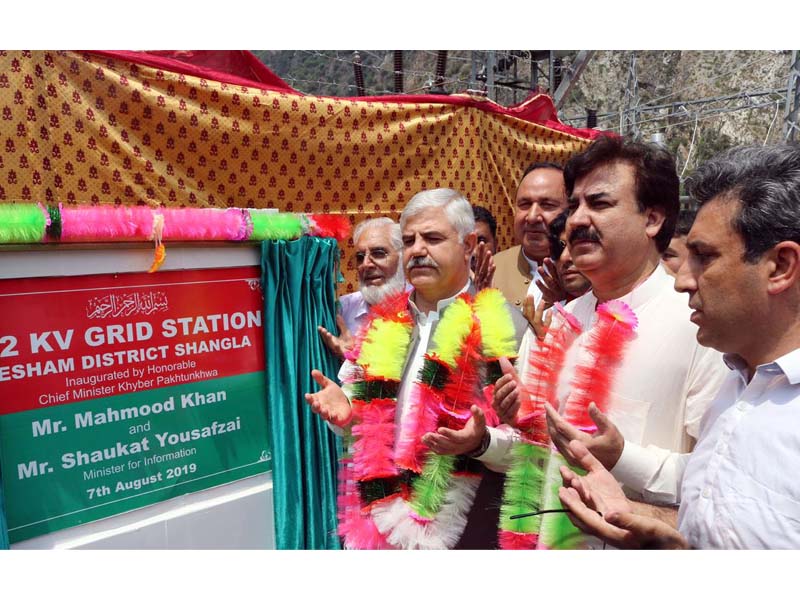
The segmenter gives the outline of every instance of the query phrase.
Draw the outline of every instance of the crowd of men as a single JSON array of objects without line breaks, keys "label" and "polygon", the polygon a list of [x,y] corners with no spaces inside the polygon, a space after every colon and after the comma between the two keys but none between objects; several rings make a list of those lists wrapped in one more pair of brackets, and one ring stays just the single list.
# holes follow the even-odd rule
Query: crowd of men
[{"label": "crowd of men", "polygon": [[[412,380],[420,368],[437,323],[456,297],[494,286],[505,295],[519,348],[515,369],[502,358],[490,404],[500,422],[488,424],[477,402],[463,429],[439,427],[421,438],[432,453],[469,458],[485,474],[455,548],[497,548],[497,519],[511,443],[519,439],[517,416],[530,393],[529,354],[546,341],[556,320],[570,318],[581,330],[566,352],[557,383],[556,402],[546,406],[547,435],[560,457],[545,474],[545,483],[556,478],[562,485],[552,505],[544,503],[541,511],[562,511],[586,535],[586,547],[655,548],[800,548],[800,482],[793,470],[800,434],[791,415],[800,410],[800,148],[790,145],[734,148],[702,164],[685,182],[697,212],[681,211],[675,159],[663,147],[603,135],[565,164],[534,163],[525,170],[514,197],[514,247],[497,252],[496,219],[483,207],[472,207],[454,190],[424,190],[410,200],[397,224],[386,218],[365,220],[353,233],[360,291],[342,298],[338,334],[319,328],[324,341],[343,361],[373,308],[389,297],[405,291],[415,330],[405,358],[398,404],[397,431],[401,431]],[[636,330],[614,370],[604,412],[589,404],[590,427],[572,424],[566,413],[597,322],[597,306],[613,300],[625,303],[636,317]],[[350,423],[352,401],[339,385],[315,371],[321,390],[305,395],[313,410],[337,427]]]}]

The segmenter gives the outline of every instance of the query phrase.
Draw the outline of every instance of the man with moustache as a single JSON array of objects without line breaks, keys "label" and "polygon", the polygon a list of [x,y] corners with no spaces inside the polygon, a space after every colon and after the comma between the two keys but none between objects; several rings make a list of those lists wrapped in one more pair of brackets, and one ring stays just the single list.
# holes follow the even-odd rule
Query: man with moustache
[{"label": "man with moustache", "polygon": [[344,353],[352,347],[353,337],[366,320],[370,308],[392,294],[400,292],[405,287],[405,279],[400,263],[402,244],[399,225],[387,217],[364,220],[356,228],[353,235],[359,287],[359,291],[340,297],[341,312],[337,316],[337,325],[340,331],[339,336],[335,336],[324,327],[319,325],[318,330],[325,344],[340,360],[344,360]]},{"label": "man with moustache", "polygon": [[527,297],[523,305],[523,314],[529,321],[539,339],[543,339],[551,323],[552,313],[548,309],[556,302],[565,304],[581,296],[591,288],[591,283],[574,265],[567,243],[565,226],[568,214],[564,212],[557,217],[550,223],[549,230],[551,253],[550,258],[545,260],[547,270],[542,278],[546,288],[538,305],[534,305],[534,300],[532,296]]},{"label": "man with moustache", "polygon": [[515,195],[514,214],[514,236],[520,244],[497,254],[494,258],[496,268],[493,283],[511,303],[521,310],[526,296],[532,295],[536,306],[542,297],[542,291],[538,284],[543,280],[538,268],[543,266],[544,259],[550,256],[550,244],[548,234],[548,224],[566,208],[566,194],[564,186],[562,167],[554,163],[546,162],[536,162],[526,168]]},{"label": "man with moustache", "polygon": [[[617,299],[630,306],[639,321],[633,338],[628,344],[608,395],[608,414],[625,437],[625,452],[648,456],[662,449],[689,453],[698,435],[700,419],[721,384],[725,369],[718,352],[698,345],[684,296],[673,289],[673,281],[660,264],[660,256],[669,244],[679,211],[678,180],[672,155],[658,146],[603,135],[567,163],[564,173],[569,213],[566,225],[568,245],[574,264],[592,284],[592,290],[564,307],[581,325],[583,331],[568,351],[558,383],[559,410],[563,411],[573,387],[578,366],[587,355],[598,304]],[[569,439],[577,438],[589,448],[608,453],[599,460],[614,465],[623,451],[623,447],[605,447],[611,426],[609,421],[593,404],[588,410],[597,427],[595,432],[580,431],[551,409],[550,437],[567,461],[578,465],[568,446]],[[496,383],[495,400],[503,411],[519,402],[519,381],[509,372]],[[557,460],[550,460],[547,477],[550,482],[560,479]],[[645,490],[643,496],[646,500],[659,490]],[[559,508],[558,498],[551,498],[555,503],[541,508]],[[550,548],[560,540],[544,540]],[[556,520],[564,515],[546,515]]]},{"label": "man with moustache", "polygon": [[[339,522],[347,548],[496,548],[502,474],[510,462],[510,449],[518,434],[512,427],[500,424],[487,405],[482,382],[460,379],[453,382],[470,406],[463,417],[463,427],[443,427],[441,418],[417,439],[429,449],[425,459],[440,464],[438,457],[454,457],[454,475],[438,479],[444,496],[433,517],[412,510],[415,486],[427,471],[413,471],[397,460],[399,449],[409,441],[407,432],[416,431],[411,425],[419,416],[421,382],[428,381],[425,369],[444,361],[443,346],[437,345],[437,332],[465,310],[478,310],[470,275],[470,260],[476,244],[475,223],[471,206],[457,191],[438,188],[417,193],[404,208],[400,221],[406,276],[414,291],[373,307],[364,342],[342,368],[338,377],[345,383],[344,389],[315,370],[311,374],[321,389],[304,397],[314,411],[336,427],[351,427],[354,470],[368,474],[359,478],[357,491],[346,497],[358,497],[352,511]],[[490,310],[492,331],[480,329],[479,343],[461,355],[459,368],[484,373],[484,381],[494,381],[487,346],[492,335],[504,330],[506,356],[513,358],[528,327],[524,318],[493,289],[482,291],[483,298],[496,298],[496,309]],[[396,389],[394,379],[376,371],[376,365],[402,366]],[[400,318],[413,318],[407,347],[402,346]],[[367,414],[384,406],[393,416],[369,422]],[[377,459],[387,461],[384,472],[373,478],[368,473]],[[391,431],[390,448],[374,444],[387,429]],[[469,328],[482,326],[477,312],[468,318]],[[451,413],[456,409],[442,399],[443,409]],[[380,431],[368,429],[373,422],[380,423]],[[387,334],[376,339],[379,325]],[[369,445],[369,455],[358,452]],[[373,358],[365,359],[367,346]]]},{"label": "man with moustache", "polygon": [[591,283],[575,266],[567,243],[566,224],[568,213],[564,212],[552,221],[549,227],[549,231],[551,247],[551,258],[554,268],[554,279],[565,295],[564,301],[565,304],[585,294],[591,287]]},{"label": "man with moustache", "polygon": [[[657,458],[626,453],[627,442],[616,467],[624,466],[621,481],[639,490],[660,489],[662,499],[680,503],[677,531],[654,519],[654,507],[629,502],[603,464],[575,439],[570,445],[588,473],[584,478],[565,471],[561,498],[580,527],[619,547],[696,548],[774,548],[797,549],[800,545],[800,482],[796,475],[800,437],[796,426],[800,415],[800,148],[791,144],[768,147],[757,146],[732,149],[701,165],[687,182],[688,190],[701,206],[687,240],[689,256],[676,274],[675,289],[687,293],[692,322],[697,325],[697,341],[723,352],[729,371],[719,393],[704,416],[697,446],[691,455],[663,452]],[[654,458],[658,468],[634,462]]]}]

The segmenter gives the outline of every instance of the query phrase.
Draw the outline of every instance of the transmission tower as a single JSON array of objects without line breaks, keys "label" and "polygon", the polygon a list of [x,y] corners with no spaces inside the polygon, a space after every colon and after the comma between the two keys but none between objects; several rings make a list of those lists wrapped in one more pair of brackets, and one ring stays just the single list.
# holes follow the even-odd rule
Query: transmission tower
[{"label": "transmission tower", "polygon": [[625,85],[625,98],[623,102],[623,107],[619,117],[619,131],[624,135],[630,135],[634,140],[638,140],[641,136],[639,129],[639,78],[636,73],[636,52],[631,52],[631,59],[628,65],[628,80]]},{"label": "transmission tower", "polygon": [[620,132],[624,135],[629,135],[635,140],[640,139],[639,122],[639,89],[636,65],[636,52],[632,52],[628,70],[628,75],[625,90],[623,109],[620,114]]},{"label": "transmission tower", "polygon": [[792,54],[789,77],[789,83],[787,88],[784,123],[784,133],[786,141],[793,141],[800,140],[800,54],[796,49]]},{"label": "transmission tower", "polygon": [[[504,51],[488,51],[485,55],[485,60],[481,62],[476,52],[472,53],[471,87],[477,88],[482,82],[488,96],[498,102],[498,90],[505,90],[511,94],[510,101],[514,103],[531,93],[545,92],[551,95],[557,108],[561,108],[566,101],[584,69],[595,51],[555,51],[508,50]],[[544,69],[539,65],[548,62],[548,68]],[[546,80],[546,84],[540,86],[540,79]],[[566,57],[568,66],[563,65]],[[529,67],[525,68],[525,63],[529,63]]]},{"label": "transmission tower", "polygon": [[574,57],[569,67],[565,72],[562,70],[559,83],[552,95],[555,104],[558,109],[562,108],[571,91],[588,63],[594,54],[594,51],[587,51],[583,50],[578,52]]}]

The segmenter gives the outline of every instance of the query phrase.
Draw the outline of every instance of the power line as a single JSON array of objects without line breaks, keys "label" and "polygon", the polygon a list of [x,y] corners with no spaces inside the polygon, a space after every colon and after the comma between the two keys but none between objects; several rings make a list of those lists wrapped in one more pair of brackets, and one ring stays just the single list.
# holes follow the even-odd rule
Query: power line
[{"label": "power line", "polygon": [[[426,91],[433,85],[436,75],[434,71],[423,71],[403,69],[404,75],[417,76],[426,82],[406,91],[405,93],[417,93]],[[334,51],[336,55],[326,54],[320,51],[308,50],[299,51],[310,55],[345,64],[352,68],[355,63],[352,58],[346,58],[340,57],[338,51]],[[321,85],[343,87],[349,90],[357,90],[356,86],[349,83],[340,83],[298,78],[287,76],[287,81],[302,81],[308,83],[317,83]],[[468,89],[472,83],[469,79],[459,76],[452,76],[444,81],[444,85],[454,85]],[[394,76],[394,68],[378,66],[362,62],[361,67],[384,74]],[[383,89],[365,86],[365,90],[372,92],[376,95],[387,94],[395,94],[393,90]],[[359,51],[374,59],[384,63],[385,58],[372,51]],[[506,88],[499,84],[487,86],[491,89],[498,91]],[[438,56],[432,51],[416,51],[432,56]],[[455,56],[457,60],[468,62],[472,59]],[[448,54],[448,60],[452,57]]]},{"label": "power line", "polygon": [[748,106],[728,108],[723,110],[710,111],[704,115],[690,118],[686,120],[675,123],[669,123],[663,126],[663,129],[669,129],[681,126],[695,122],[695,117],[697,121],[702,121],[717,117],[732,112],[737,112],[743,110],[757,110],[766,107],[770,107],[773,105],[773,101],[769,101],[764,103]]},{"label": "power line", "polygon": [[[715,103],[729,103],[735,101],[745,101],[749,104],[741,108],[748,108],[752,99],[758,97],[769,96],[775,99],[785,99],[785,91],[781,89],[774,89],[770,90],[748,91],[738,93],[692,100],[678,101],[671,103],[643,108],[640,104],[638,111],[643,112],[653,112],[667,110],[667,115],[663,114],[644,119],[638,119],[638,125],[659,121],[673,117],[682,112],[686,114],[689,112],[686,107],[703,105]],[[598,121],[607,121],[623,112],[623,111],[598,115]],[[565,123],[578,120],[578,117],[571,119],[563,119]],[[619,127],[609,127],[608,130],[619,131]],[[679,113],[672,110],[678,109]]]},{"label": "power line", "polygon": [[[768,54],[768,55],[757,57],[746,63],[726,70],[710,78],[690,84],[666,94],[652,98],[645,102],[638,103],[638,111],[647,111],[661,107],[653,104],[659,101],[702,86],[705,87],[711,83],[721,78],[744,70],[748,68],[773,58],[775,54]],[[622,110],[618,110],[605,113],[598,114],[598,120],[600,121],[613,118],[615,120],[619,118],[622,114]],[[584,115],[566,117],[561,121],[566,123],[571,122],[582,121],[585,117]],[[667,104],[666,106],[671,106],[679,101]]]},{"label": "power line", "polygon": [[768,55],[766,56],[758,57],[743,65],[739,65],[705,80],[688,85],[661,96],[654,98],[642,103],[643,107],[664,99],[678,94],[687,90],[695,88],[701,85],[706,86],[710,83],[728,75],[742,71],[752,66],[761,62],[765,62],[773,56]]},{"label": "power line", "polygon": [[[338,50],[336,56],[327,55],[317,51],[300,50],[300,52],[327,59],[347,64],[351,68],[356,63],[351,59],[340,58],[338,55]],[[362,68],[367,68],[380,73],[393,74],[394,72],[393,68],[386,67],[386,68],[366,63],[362,63]],[[416,71],[404,69],[404,73],[407,74],[421,76],[433,76],[435,71]],[[366,52],[366,54],[377,56],[372,53]]]}]

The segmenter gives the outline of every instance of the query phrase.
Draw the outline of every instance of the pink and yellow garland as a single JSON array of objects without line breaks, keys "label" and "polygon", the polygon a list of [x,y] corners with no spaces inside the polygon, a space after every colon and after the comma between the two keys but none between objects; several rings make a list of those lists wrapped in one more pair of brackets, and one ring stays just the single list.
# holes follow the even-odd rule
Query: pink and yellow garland
[{"label": "pink and yellow garland", "polygon": [[386,301],[374,310],[368,325],[348,357],[354,365],[346,384],[353,399],[352,454],[343,458],[339,503],[340,531],[347,548],[449,548],[454,546],[463,531],[480,479],[478,474],[462,468],[463,458],[434,454],[420,441],[421,436],[440,427],[462,429],[471,416],[470,407],[477,403],[487,415],[487,422],[497,423],[497,419],[486,400],[491,397],[491,387],[487,390],[487,364],[496,363],[500,356],[514,357],[516,350],[514,328],[505,302],[499,291],[486,289],[473,300],[466,293],[453,301],[446,309],[432,336],[430,348],[410,394],[407,415],[400,432],[394,426],[397,395],[413,326],[405,294]]}]

